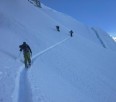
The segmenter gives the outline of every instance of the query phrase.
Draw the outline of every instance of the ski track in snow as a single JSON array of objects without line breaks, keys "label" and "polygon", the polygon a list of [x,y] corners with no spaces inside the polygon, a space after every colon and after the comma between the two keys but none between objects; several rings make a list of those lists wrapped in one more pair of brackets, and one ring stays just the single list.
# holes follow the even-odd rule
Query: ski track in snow
[{"label": "ski track in snow", "polygon": [[20,83],[19,89],[18,98],[18,102],[33,102],[32,99],[32,94],[30,85],[27,75],[27,70],[29,69],[23,69],[21,73],[20,72],[20,76],[19,85]]},{"label": "ski track in snow", "polygon": [[32,60],[33,62],[41,55],[53,48],[59,45],[69,39],[71,37],[68,37],[63,40],[51,46],[40,52],[33,56]]},{"label": "ski track in snow", "polygon": [[[12,96],[13,100],[13,102],[33,102],[32,96],[32,92],[30,84],[28,79],[28,75],[27,70],[29,69],[25,69],[23,64],[19,69],[20,69],[17,75],[15,82],[15,89]],[[49,47],[33,56],[32,61],[33,59],[33,62],[41,55],[55,47],[63,43],[71,37],[68,37],[59,42]]]}]

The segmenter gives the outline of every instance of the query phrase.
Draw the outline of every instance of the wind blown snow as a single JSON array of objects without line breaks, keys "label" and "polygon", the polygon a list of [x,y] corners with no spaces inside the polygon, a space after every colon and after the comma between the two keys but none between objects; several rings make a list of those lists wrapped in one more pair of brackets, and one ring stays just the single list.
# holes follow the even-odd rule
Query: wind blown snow
[{"label": "wind blown snow", "polygon": [[[64,14],[56,11],[42,4],[42,8],[38,8],[26,0],[2,0],[0,3],[0,58],[0,102],[116,102],[116,44],[108,34],[104,31],[99,28],[95,27],[89,27],[79,22],[71,17]],[[24,62],[23,55],[19,50],[19,45],[25,41],[29,44],[31,48],[33,53],[32,58],[32,66],[28,69],[25,70],[23,60]],[[60,33],[55,29],[56,25],[60,25]],[[73,37],[70,37],[69,31],[73,29]]]}]

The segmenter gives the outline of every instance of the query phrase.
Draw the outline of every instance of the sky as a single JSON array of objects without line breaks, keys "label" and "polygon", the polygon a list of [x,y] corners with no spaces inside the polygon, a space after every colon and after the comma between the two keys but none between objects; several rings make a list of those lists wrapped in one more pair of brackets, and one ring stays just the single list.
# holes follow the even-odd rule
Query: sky
[{"label": "sky", "polygon": [[56,10],[67,14],[71,16],[81,22],[90,26],[94,26],[102,28],[102,29],[108,33],[113,36],[116,36],[116,8],[115,3],[116,5],[116,0],[41,0],[41,2],[42,2],[46,5]]}]

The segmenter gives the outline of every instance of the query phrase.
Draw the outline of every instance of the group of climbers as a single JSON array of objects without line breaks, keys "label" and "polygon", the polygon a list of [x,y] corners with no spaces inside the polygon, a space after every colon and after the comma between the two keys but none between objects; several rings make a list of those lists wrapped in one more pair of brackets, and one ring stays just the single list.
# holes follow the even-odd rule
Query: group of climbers
[{"label": "group of climbers", "polygon": [[[73,31],[71,29],[69,32],[71,37],[73,37]],[[59,33],[60,32],[60,28],[57,24],[56,29]]]},{"label": "group of climbers", "polygon": [[[26,68],[27,68],[31,66],[31,64],[32,60],[31,62],[32,51],[29,45],[25,42],[23,42],[23,44],[19,46],[21,52],[23,52],[24,58],[25,69]],[[69,32],[71,37],[73,37],[73,31],[71,29]],[[59,33],[60,31],[60,27],[58,26],[56,26],[56,29]]]}]

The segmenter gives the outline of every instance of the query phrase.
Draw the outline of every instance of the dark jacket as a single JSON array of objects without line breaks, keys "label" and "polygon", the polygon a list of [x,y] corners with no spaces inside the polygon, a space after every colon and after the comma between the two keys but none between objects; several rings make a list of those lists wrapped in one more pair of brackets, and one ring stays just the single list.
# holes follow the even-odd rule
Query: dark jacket
[{"label": "dark jacket", "polygon": [[28,52],[32,54],[31,48],[30,48],[28,44],[24,43],[23,44],[19,46],[21,52],[22,50],[24,54]]}]

